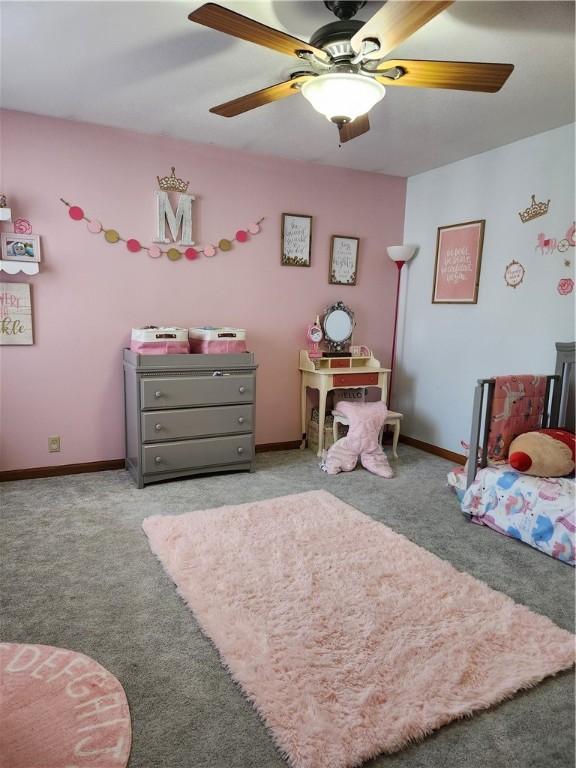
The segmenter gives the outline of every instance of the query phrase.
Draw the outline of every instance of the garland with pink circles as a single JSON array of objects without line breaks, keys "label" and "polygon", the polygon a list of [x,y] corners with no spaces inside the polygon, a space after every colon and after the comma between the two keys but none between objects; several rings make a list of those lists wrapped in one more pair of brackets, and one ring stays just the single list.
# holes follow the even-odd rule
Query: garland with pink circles
[{"label": "garland with pink circles", "polygon": [[122,238],[116,229],[105,228],[99,221],[86,216],[83,209],[60,198],[61,202],[67,206],[70,218],[75,221],[86,221],[89,232],[96,234],[103,233],[106,241],[112,245],[120,241],[126,243],[126,249],[132,253],[137,253],[145,250],[151,258],[158,258],[165,254],[171,261],[176,261],[184,257],[191,261],[196,259],[202,254],[207,257],[214,257],[218,250],[225,252],[230,251],[234,242],[243,243],[248,242],[250,235],[257,235],[261,229],[260,225],[264,217],[248,225],[246,229],[239,229],[233,238],[223,238],[219,240],[217,245],[210,244],[202,248],[188,247],[182,251],[174,246],[162,251],[159,245],[144,246],[135,238]]}]

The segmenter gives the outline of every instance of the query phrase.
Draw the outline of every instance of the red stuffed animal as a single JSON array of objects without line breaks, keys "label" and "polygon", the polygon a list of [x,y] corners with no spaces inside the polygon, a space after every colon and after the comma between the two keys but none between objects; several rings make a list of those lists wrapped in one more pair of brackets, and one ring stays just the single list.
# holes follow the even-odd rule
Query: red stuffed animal
[{"label": "red stuffed animal", "polygon": [[508,460],[513,469],[526,474],[543,477],[558,477],[567,475],[574,471],[575,463],[576,434],[566,430],[558,429],[541,429],[521,434],[510,443]]}]

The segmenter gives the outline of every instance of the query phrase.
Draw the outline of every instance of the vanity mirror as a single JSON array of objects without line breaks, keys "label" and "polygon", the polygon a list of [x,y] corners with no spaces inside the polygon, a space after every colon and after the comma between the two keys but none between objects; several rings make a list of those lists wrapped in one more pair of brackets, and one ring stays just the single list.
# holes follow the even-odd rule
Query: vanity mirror
[{"label": "vanity mirror", "polygon": [[326,309],[322,323],[326,342],[331,353],[343,353],[345,349],[350,343],[355,323],[353,313],[343,302],[339,301]]}]

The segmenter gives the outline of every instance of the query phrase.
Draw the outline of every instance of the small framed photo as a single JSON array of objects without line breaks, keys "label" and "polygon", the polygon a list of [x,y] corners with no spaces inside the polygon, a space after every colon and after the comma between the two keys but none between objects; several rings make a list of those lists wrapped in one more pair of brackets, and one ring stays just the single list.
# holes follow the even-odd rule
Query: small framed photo
[{"label": "small framed photo", "polygon": [[438,228],[432,303],[477,303],[484,232],[485,220],[478,220]]},{"label": "small framed photo", "polygon": [[41,258],[40,247],[40,236],[32,234],[1,233],[1,256],[2,260],[28,262],[40,262]]},{"label": "small framed photo", "polygon": [[284,213],[282,216],[281,239],[281,265],[288,266],[296,266],[309,267],[311,262],[312,216],[297,214]]},{"label": "small framed photo", "polygon": [[333,235],[331,242],[331,250],[329,268],[329,283],[340,285],[356,285],[358,268],[358,260],[359,238],[339,235]]}]

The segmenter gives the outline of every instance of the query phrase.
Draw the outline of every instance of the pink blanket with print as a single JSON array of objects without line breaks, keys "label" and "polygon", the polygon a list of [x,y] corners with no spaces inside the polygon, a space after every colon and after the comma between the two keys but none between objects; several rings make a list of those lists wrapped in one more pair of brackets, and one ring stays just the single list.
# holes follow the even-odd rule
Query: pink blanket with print
[{"label": "pink blanket with print", "polygon": [[540,427],[545,404],[546,376],[522,375],[517,376],[509,375],[508,376],[496,377],[489,436],[488,449],[488,459],[496,461],[503,461],[507,459],[509,445],[519,434],[536,429]]}]

